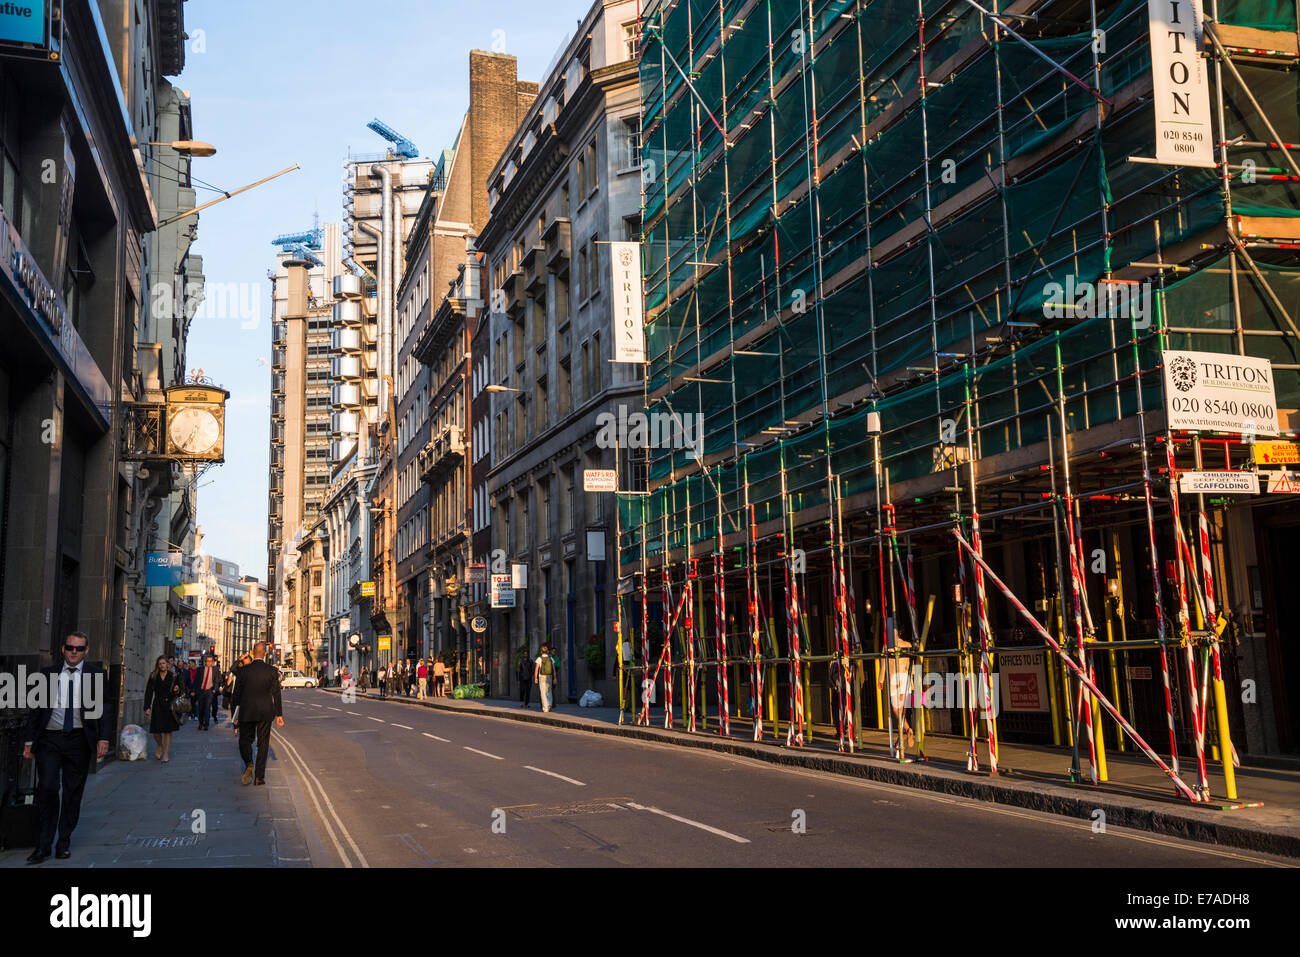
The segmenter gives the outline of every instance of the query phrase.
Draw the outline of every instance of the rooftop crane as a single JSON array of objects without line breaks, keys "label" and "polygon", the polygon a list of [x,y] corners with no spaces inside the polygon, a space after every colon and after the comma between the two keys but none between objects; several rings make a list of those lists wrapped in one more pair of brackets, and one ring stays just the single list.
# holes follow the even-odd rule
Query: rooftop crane
[{"label": "rooftop crane", "polygon": [[419,157],[419,151],[414,143],[377,118],[367,124],[367,128],[373,131],[393,144],[390,152],[396,156],[413,159]]}]

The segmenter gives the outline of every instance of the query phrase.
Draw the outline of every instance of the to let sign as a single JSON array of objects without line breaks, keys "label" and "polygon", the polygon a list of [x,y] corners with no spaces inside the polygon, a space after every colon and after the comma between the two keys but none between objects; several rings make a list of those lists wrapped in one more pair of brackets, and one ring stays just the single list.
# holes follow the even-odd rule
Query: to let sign
[{"label": "to let sign", "polygon": [[512,576],[509,574],[491,575],[490,606],[494,608],[515,608],[515,595],[512,586]]},{"label": "to let sign", "polygon": [[1200,3],[1193,0],[1148,0],[1156,145],[1156,159],[1161,163],[1211,168],[1215,166],[1207,70],[1200,53],[1203,41]]}]

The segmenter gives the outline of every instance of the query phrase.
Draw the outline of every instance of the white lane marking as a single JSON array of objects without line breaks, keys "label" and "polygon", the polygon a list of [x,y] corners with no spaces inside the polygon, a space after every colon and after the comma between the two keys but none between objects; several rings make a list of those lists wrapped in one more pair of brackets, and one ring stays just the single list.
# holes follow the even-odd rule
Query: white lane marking
[{"label": "white lane marking", "polygon": [[585,783],[558,773],[532,766],[525,766],[525,768],[533,771],[559,779],[578,786],[586,786]]},{"label": "white lane marking", "polygon": [[673,814],[652,806],[645,806],[631,802],[627,802],[626,807],[637,810],[644,810],[703,830],[739,843],[752,843],[747,839],[703,823]]},{"label": "white lane marking", "polygon": [[330,707],[329,710],[339,711],[343,710],[339,708]]},{"label": "white lane marking", "polygon": [[354,716],[361,716],[360,713],[354,712],[350,712],[350,711],[345,713]]},{"label": "white lane marking", "polygon": [[[326,808],[333,817],[338,829],[351,847],[361,867],[370,868],[369,864],[339,816],[321,783],[311,771],[288,739],[281,733],[276,733],[275,737],[277,742],[285,744],[286,752],[298,769],[310,794],[312,790],[311,783],[315,785]],[[316,795],[312,793],[312,799],[334,842],[346,867],[353,866],[334,837],[324,813],[320,813],[320,802],[316,802]]]},{"label": "white lane marking", "polygon": [[504,760],[501,757],[493,754],[470,747],[465,746],[464,749],[483,756],[497,760]]},{"label": "white lane marking", "polygon": [[404,725],[395,723],[393,723],[393,727],[401,728],[407,730],[413,730],[413,728],[409,726]]},{"label": "white lane marking", "polygon": [[450,743],[449,739],[446,739],[433,734],[426,732],[421,733],[426,737],[445,743]]},{"label": "white lane marking", "polygon": [[369,720],[375,721],[379,723],[386,723],[381,719],[380,719],[373,717],[368,717]]},{"label": "white lane marking", "polygon": [[358,730],[349,730],[344,732],[345,734],[364,733],[377,733],[377,729],[360,729]]}]

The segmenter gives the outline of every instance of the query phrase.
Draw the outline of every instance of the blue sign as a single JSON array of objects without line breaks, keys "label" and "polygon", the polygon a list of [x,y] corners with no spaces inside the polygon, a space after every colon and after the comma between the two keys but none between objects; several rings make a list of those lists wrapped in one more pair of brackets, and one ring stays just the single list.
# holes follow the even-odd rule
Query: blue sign
[{"label": "blue sign", "polygon": [[40,45],[45,43],[46,14],[45,0],[8,0],[8,2],[0,2],[0,40],[28,43]]},{"label": "blue sign", "polygon": [[165,552],[163,553],[148,553],[146,567],[146,587],[174,587],[182,584],[183,575],[182,558],[182,552]]}]

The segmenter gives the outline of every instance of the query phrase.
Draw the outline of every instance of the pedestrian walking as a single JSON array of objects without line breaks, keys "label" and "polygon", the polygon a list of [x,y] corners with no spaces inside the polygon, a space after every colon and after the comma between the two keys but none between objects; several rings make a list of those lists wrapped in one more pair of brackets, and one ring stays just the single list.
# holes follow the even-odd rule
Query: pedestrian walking
[{"label": "pedestrian walking", "polygon": [[381,698],[387,698],[388,682],[388,666],[386,665],[379,670],[378,677],[378,685]]},{"label": "pedestrian walking", "polygon": [[166,658],[159,657],[146,684],[144,699],[144,715],[150,719],[149,731],[156,741],[156,758],[164,763],[168,762],[172,736],[180,727],[180,722],[172,706],[176,700],[187,696],[185,681],[181,674],[172,670]]},{"label": "pedestrian walking", "polygon": [[433,668],[434,682],[434,692],[435,696],[441,697],[446,695],[446,665],[441,655],[436,658]]},{"label": "pedestrian walking", "polygon": [[199,671],[196,679],[199,731],[209,730],[210,723],[217,718],[216,695],[221,683],[221,676],[214,656],[208,655],[205,659],[203,668]]},{"label": "pedestrian walking", "polygon": [[531,691],[533,682],[533,665],[526,653],[518,656],[517,667],[517,678],[519,682],[521,707],[528,708],[530,704]]},{"label": "pedestrian walking", "polygon": [[359,689],[363,694],[367,692],[370,682],[370,670],[362,666],[360,669]]},{"label": "pedestrian walking", "polygon": [[548,644],[548,652],[551,658],[554,670],[552,684],[552,699],[556,696],[559,690],[561,684],[560,669],[560,660],[556,647]]},{"label": "pedestrian walking", "polygon": [[425,659],[420,659],[417,669],[417,686],[418,690],[417,697],[422,700],[428,696],[428,681],[429,673],[427,663]]},{"label": "pedestrian walking", "polygon": [[[47,682],[58,680],[57,698],[51,706],[34,708],[28,714],[25,730],[23,756],[35,760],[37,772],[36,802],[38,807],[39,833],[36,847],[27,859],[27,864],[38,864],[49,858],[52,849],[59,860],[70,857],[70,837],[78,821],[86,777],[92,767],[91,753],[101,760],[106,755],[113,735],[112,722],[103,706],[107,689],[106,675],[102,668],[86,662],[90,638],[83,632],[71,632],[64,640],[62,651],[64,663],[40,669]],[[99,716],[93,718],[86,705],[99,702]]]},{"label": "pedestrian walking", "polygon": [[554,660],[549,653],[549,646],[543,642],[538,656],[534,663],[534,682],[538,685],[541,704],[543,713],[552,711],[552,693],[555,670]]},{"label": "pedestrian walking", "polygon": [[841,660],[838,656],[828,663],[828,681],[832,694],[832,704],[837,736],[843,736],[846,730],[843,721],[845,704],[849,712],[852,712],[857,668],[855,662],[850,658],[846,671],[846,688],[842,693],[841,686]]},{"label": "pedestrian walking", "polygon": [[199,674],[198,661],[191,661],[184,675],[186,682],[186,692],[190,705],[188,716],[198,717],[197,703]]},{"label": "pedestrian walking", "polygon": [[[254,644],[253,659],[240,673],[235,692],[235,704],[238,711],[239,751],[245,766],[241,783],[264,785],[272,721],[279,727],[283,727],[280,675],[278,670],[265,661],[266,642],[260,641]],[[257,743],[256,763],[254,763],[253,746],[255,738]]]}]

